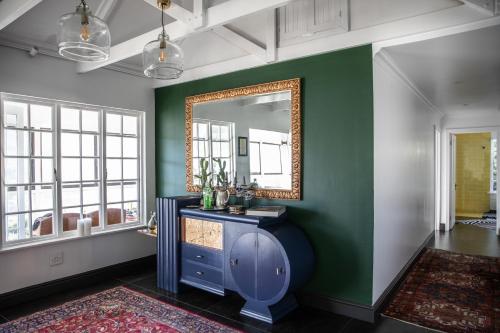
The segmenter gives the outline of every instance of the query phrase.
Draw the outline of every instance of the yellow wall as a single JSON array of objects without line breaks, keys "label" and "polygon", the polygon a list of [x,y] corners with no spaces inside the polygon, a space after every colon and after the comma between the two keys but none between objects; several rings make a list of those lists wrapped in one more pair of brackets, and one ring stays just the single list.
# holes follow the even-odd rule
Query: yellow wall
[{"label": "yellow wall", "polygon": [[476,133],[472,134],[458,134],[456,142],[456,216],[481,217],[486,212],[490,211],[489,204],[490,176],[491,133]]}]

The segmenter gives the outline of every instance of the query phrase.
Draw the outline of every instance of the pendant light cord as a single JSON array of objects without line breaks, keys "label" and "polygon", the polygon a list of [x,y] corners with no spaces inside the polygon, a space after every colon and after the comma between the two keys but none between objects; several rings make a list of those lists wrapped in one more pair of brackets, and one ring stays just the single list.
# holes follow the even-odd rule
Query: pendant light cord
[{"label": "pendant light cord", "polygon": [[162,9],[161,11],[161,15],[162,31],[162,35],[164,39],[166,36],[166,34],[164,22],[164,13],[165,15],[164,10],[165,5],[166,4],[162,3],[161,8]]}]

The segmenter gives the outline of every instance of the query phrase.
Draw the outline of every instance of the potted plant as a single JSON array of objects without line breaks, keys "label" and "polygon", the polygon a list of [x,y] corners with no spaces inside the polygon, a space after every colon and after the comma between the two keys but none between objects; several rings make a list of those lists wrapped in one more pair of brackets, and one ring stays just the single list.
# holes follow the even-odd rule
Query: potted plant
[{"label": "potted plant", "polygon": [[194,176],[199,179],[201,184],[202,198],[203,205],[204,209],[213,209],[213,192],[212,179],[209,177],[213,174],[208,171],[209,165],[209,161],[204,158],[200,159],[200,174]]},{"label": "potted plant", "polygon": [[225,208],[229,200],[230,193],[229,190],[229,186],[230,184],[228,180],[228,174],[226,170],[227,163],[219,158],[213,158],[213,161],[218,164],[219,171],[216,176],[217,176],[217,180],[216,197],[216,208]]}]

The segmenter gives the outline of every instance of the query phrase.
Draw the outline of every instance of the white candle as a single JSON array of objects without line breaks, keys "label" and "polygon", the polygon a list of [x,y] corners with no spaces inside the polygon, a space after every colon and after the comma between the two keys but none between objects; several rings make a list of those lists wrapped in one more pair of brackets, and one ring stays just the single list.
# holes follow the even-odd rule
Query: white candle
[{"label": "white candle", "polygon": [[91,235],[91,229],[92,223],[91,218],[85,218],[84,221],[85,236],[87,236]]},{"label": "white candle", "polygon": [[77,232],[80,237],[85,235],[85,220],[83,219],[78,219],[77,222]]}]

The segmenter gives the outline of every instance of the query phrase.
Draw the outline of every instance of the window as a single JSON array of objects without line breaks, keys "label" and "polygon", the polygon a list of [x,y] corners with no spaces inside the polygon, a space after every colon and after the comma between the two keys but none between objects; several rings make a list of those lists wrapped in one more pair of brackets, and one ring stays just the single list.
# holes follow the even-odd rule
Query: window
[{"label": "window", "polygon": [[249,129],[250,151],[250,172],[252,176],[252,181],[261,184],[265,184],[265,188],[291,188],[291,179],[289,176],[291,173],[291,149],[289,141],[289,134],[280,132],[256,129]]},{"label": "window", "polygon": [[497,139],[492,137],[491,142],[491,152],[490,183],[490,192],[492,193],[496,193],[497,189]]},{"label": "window", "polygon": [[[226,169],[229,179],[233,179],[234,175],[234,123],[199,119],[194,119],[193,124],[193,176],[200,174],[200,163],[202,158],[209,160],[209,172],[217,173],[219,171],[218,164],[214,162],[212,158],[220,158],[222,162],[226,161]],[[200,180],[194,177],[194,184],[200,184]]]},{"label": "window", "polygon": [[94,232],[138,223],[144,215],[142,201],[143,186],[141,181],[142,145],[141,127],[143,112],[135,111],[110,109],[7,94],[1,94],[2,142],[3,153],[1,157],[2,192],[2,244],[15,244],[23,242],[35,242],[40,239],[70,236],[76,234],[77,220],[83,217],[91,218]]}]

